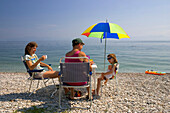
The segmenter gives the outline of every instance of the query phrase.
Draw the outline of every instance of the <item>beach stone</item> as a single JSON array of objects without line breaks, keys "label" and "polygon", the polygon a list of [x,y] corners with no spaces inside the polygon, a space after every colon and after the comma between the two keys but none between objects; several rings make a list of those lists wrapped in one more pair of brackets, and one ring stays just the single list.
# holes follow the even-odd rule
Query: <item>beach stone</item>
[{"label": "beach stone", "polygon": [[[92,105],[91,109],[84,110],[80,109],[67,109],[66,112],[77,113],[102,113],[125,112],[129,113],[150,112],[156,112],[160,113],[161,112],[166,113],[170,112],[169,108],[170,104],[169,100],[170,96],[169,94],[170,84],[170,75],[162,76],[149,76],[145,74],[141,73],[119,73],[119,86],[118,91],[116,91],[117,85],[115,88],[115,81],[109,81],[106,86],[103,87],[103,93],[100,99],[94,97],[94,100],[92,101]],[[34,94],[29,97],[27,92],[29,85],[27,80],[28,76],[26,73],[0,73],[1,78],[0,85],[1,83],[0,90],[0,112],[4,113],[7,112],[15,112],[16,110],[19,112],[25,112],[30,109],[34,109],[34,105],[37,109],[46,108],[46,113],[55,112],[65,112],[65,110],[60,109],[58,105],[58,93],[57,91],[53,98],[50,98],[51,93],[55,90],[52,81],[48,81],[46,89],[42,84],[43,87],[39,87],[39,88]],[[83,95],[82,99],[77,99],[73,101],[67,100],[63,94],[62,101],[62,106],[65,107],[76,106],[74,107],[80,106],[85,107],[89,106],[89,101],[84,100],[86,93],[87,95],[86,89],[82,89]],[[94,84],[92,78],[92,85]],[[62,89],[62,95],[64,92]]]}]

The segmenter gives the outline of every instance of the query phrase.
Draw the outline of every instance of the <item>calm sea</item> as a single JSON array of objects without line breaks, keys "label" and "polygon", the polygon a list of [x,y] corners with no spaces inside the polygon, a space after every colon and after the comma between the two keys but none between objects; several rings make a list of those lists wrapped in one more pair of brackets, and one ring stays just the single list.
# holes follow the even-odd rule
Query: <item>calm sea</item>
[{"label": "calm sea", "polygon": [[[106,54],[113,53],[117,54],[118,63],[119,61],[120,67],[119,72],[144,72],[149,69],[165,72],[170,72],[170,41],[142,41],[120,40],[107,40],[107,49]],[[22,62],[20,57],[25,54],[24,53],[24,49],[28,41],[0,41],[0,72],[26,72],[25,68]],[[37,51],[36,54],[40,57],[43,55],[48,55],[48,58],[43,62],[52,64],[53,69],[56,70],[60,70],[57,68],[59,65],[59,61],[60,57],[64,56],[66,52],[72,49],[71,43],[71,39],[69,40],[61,41],[37,41],[38,45]],[[97,65],[98,66],[97,71],[103,71],[104,69],[104,41],[101,43],[99,39],[93,38],[95,39],[83,39],[84,43],[85,41],[85,46],[84,46],[82,51],[83,51],[92,58]],[[107,59],[106,61],[106,67],[108,64]]]}]

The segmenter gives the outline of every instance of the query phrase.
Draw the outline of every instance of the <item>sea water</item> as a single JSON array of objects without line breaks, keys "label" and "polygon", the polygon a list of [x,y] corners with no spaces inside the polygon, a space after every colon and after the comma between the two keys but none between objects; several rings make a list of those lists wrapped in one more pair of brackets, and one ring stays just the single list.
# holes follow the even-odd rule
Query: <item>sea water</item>
[{"label": "sea water", "polygon": [[[116,54],[120,67],[119,72],[140,72],[144,73],[146,69],[164,72],[170,72],[170,41],[143,41],[121,40],[107,40],[106,47],[106,55],[112,53]],[[0,41],[0,72],[26,72],[24,65],[21,60],[21,56],[23,56],[24,55],[25,47],[28,42],[29,41]],[[65,55],[65,53],[66,53],[72,49],[71,40],[70,38],[70,40],[66,40],[46,41],[35,41],[38,43],[38,47],[36,53],[40,58],[43,54],[48,55],[48,58],[43,61],[44,62],[48,64],[52,64],[53,69],[56,70],[60,70],[58,69],[59,63],[59,59]],[[104,71],[104,50],[105,46],[104,39],[102,43],[101,43],[99,39],[93,38],[95,39],[83,39],[83,40],[85,44],[82,50],[84,52],[88,55],[89,55],[92,60],[96,63],[98,67],[97,70],[99,72]],[[105,66],[106,70],[109,64],[107,60],[106,59],[106,64]]]}]

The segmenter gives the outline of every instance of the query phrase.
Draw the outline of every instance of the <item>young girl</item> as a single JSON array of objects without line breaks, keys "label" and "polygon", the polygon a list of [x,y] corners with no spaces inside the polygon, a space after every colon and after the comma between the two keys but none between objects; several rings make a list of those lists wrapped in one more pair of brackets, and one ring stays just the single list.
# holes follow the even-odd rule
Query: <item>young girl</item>
[{"label": "young girl", "polygon": [[[113,77],[114,79],[114,75],[112,74],[107,75],[103,76],[103,77],[105,80],[104,84],[106,85],[106,84],[108,80],[109,79]],[[111,71],[112,69],[112,65],[108,65],[108,69],[107,72]]]},{"label": "young girl", "polygon": [[[102,73],[100,77],[98,79],[97,86],[97,90],[96,88],[97,92],[97,95],[99,95],[99,90],[101,86],[101,81],[105,79],[106,80],[105,83],[106,84],[108,80],[108,79],[113,78],[114,78],[115,73],[116,75],[116,70],[118,63],[117,58],[116,60],[116,55],[114,54],[109,54],[107,57],[108,62],[112,65],[109,65],[108,67],[108,71],[106,73]],[[92,93],[95,94],[95,91]]]}]

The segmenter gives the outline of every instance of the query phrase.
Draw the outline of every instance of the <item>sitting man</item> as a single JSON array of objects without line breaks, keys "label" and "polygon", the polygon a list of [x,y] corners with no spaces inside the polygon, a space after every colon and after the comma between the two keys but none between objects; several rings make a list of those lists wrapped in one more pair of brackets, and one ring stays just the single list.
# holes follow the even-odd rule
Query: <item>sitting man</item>
[{"label": "sitting man", "polygon": [[[83,47],[83,45],[85,45],[83,42],[80,38],[75,38],[77,39],[73,39],[72,42],[73,49],[67,53],[66,54],[65,56],[68,57],[87,57],[85,53],[81,51]],[[79,59],[65,59],[65,62],[88,62],[88,59],[86,58],[83,58]],[[68,85],[72,85],[77,86],[84,85],[87,83],[85,82],[82,82],[78,83],[67,83]],[[74,88],[70,88],[71,92],[71,94],[69,98],[70,99],[74,99]],[[65,93],[66,95],[69,91],[69,89],[65,88],[64,87]],[[89,98],[89,90],[90,88],[89,87],[87,88],[88,94],[86,98],[89,99],[88,96]],[[91,64],[90,66],[90,70],[92,70]]]}]

